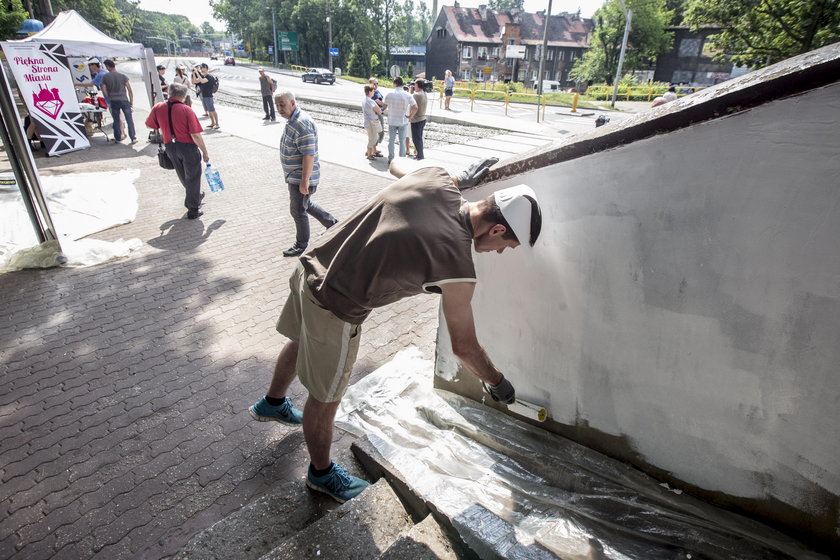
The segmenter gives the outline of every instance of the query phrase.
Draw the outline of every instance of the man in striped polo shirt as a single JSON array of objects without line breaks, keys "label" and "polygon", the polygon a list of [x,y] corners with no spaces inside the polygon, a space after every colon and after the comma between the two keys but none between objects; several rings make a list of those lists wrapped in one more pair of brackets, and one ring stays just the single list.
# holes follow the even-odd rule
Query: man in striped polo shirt
[{"label": "man in striped polo shirt", "polygon": [[337,219],[310,199],[315,192],[320,178],[320,166],[318,156],[317,129],[314,121],[296,105],[294,94],[290,91],[282,91],[275,96],[275,102],[278,112],[287,122],[280,144],[280,152],[281,162],[290,197],[290,212],[296,227],[296,240],[293,246],[283,252],[284,257],[296,257],[301,255],[308,245],[310,236],[309,214],[319,221],[326,229],[337,223]]}]

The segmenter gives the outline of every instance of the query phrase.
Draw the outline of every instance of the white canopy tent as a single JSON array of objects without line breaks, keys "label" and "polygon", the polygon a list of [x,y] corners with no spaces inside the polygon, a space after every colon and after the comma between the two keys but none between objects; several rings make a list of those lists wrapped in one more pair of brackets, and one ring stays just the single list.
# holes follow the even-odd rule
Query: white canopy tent
[{"label": "white canopy tent", "polygon": [[37,33],[13,43],[28,43],[61,44],[64,48],[64,54],[77,56],[107,58],[119,57],[141,59],[141,69],[149,100],[150,106],[163,99],[159,81],[156,77],[154,56],[152,49],[145,48],[143,44],[124,42],[108,36],[92,25],[74,10],[67,10],[58,14],[53,22]]},{"label": "white canopy tent", "polygon": [[123,57],[140,59],[144,58],[144,46],[139,43],[130,43],[117,40],[106,35],[88,22],[74,10],[60,12],[55,20],[38,33],[23,39],[19,42],[58,43],[64,45],[65,54],[92,57],[96,56],[105,57]]}]

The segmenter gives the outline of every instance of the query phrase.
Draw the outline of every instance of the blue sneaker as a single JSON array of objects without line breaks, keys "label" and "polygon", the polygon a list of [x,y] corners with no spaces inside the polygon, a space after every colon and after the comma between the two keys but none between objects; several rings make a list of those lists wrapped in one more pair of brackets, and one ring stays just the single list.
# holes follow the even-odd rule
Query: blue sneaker
[{"label": "blue sneaker", "polygon": [[263,422],[274,421],[288,425],[302,425],[302,413],[293,407],[289,398],[285,397],[283,402],[277,406],[273,406],[268,403],[265,397],[263,397],[249,408],[249,412],[253,419]]},{"label": "blue sneaker", "polygon": [[307,474],[306,484],[309,488],[326,494],[330,496],[340,503],[343,503],[357,496],[366,488],[371,484],[366,481],[349,474],[346,469],[333,461],[330,471],[326,474],[320,477],[313,475],[311,464]]}]

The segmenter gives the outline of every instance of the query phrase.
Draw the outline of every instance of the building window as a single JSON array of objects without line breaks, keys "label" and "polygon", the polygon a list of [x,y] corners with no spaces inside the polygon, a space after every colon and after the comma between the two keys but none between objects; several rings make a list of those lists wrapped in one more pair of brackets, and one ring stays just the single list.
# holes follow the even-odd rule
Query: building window
[{"label": "building window", "polygon": [[701,55],[702,39],[694,38],[686,38],[681,40],[678,50],[678,57],[695,57]]},{"label": "building window", "polygon": [[464,46],[462,52],[462,58],[467,59],[473,58],[472,57],[472,47],[470,46]]},{"label": "building window", "polygon": [[497,80],[496,74],[490,74],[489,81],[494,82],[498,81]]},{"label": "building window", "polygon": [[565,59],[565,51],[561,50],[559,50],[558,53],[558,61],[564,61]]},{"label": "building window", "polygon": [[483,60],[487,58],[487,54],[488,52],[487,47],[478,47],[477,52],[478,59]]},{"label": "building window", "polygon": [[570,51],[569,54],[569,60],[570,62],[574,60],[575,58],[575,53],[574,51]]},{"label": "building window", "polygon": [[533,71],[531,77],[531,82],[536,83],[537,79],[537,72],[535,71]]},{"label": "building window", "polygon": [[525,49],[523,60],[529,60],[530,54],[530,50],[527,46]]},{"label": "building window", "polygon": [[508,43],[506,44],[510,45],[514,45],[515,43],[514,39],[508,39]]},{"label": "building window", "polygon": [[447,34],[447,31],[444,29],[438,29],[437,32],[437,37],[440,39],[446,38]]},{"label": "building window", "polygon": [[461,74],[462,81],[469,81],[470,79],[470,70],[468,69],[463,69],[462,72],[462,76]]},{"label": "building window", "polygon": [[544,80],[549,81],[551,80],[550,73],[551,72],[546,70],[544,73]]},{"label": "building window", "polygon": [[491,55],[495,57],[499,57],[499,47],[493,47],[491,53]]}]

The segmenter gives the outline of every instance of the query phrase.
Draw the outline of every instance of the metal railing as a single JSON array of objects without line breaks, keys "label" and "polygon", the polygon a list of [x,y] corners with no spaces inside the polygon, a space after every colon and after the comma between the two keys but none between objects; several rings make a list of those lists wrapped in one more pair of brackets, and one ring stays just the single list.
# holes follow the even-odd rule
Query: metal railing
[{"label": "metal railing", "polygon": [[[668,87],[656,86],[619,86],[617,96],[617,100],[630,101],[651,101],[656,97],[660,96],[667,92]],[[613,86],[600,85],[600,86],[589,86],[584,94],[587,99],[598,100],[602,98],[606,100],[612,96]],[[678,97],[690,94],[704,88],[700,87],[679,87],[676,92]]]},{"label": "metal railing", "polygon": [[[511,103],[516,103],[515,98],[525,98],[524,105],[518,105],[515,109],[529,111],[533,110],[537,112],[537,121],[545,120],[546,96],[537,94],[524,92],[479,89],[475,87],[458,87],[459,82],[456,82],[456,86],[453,90],[453,94],[459,92],[463,93],[457,97],[453,95],[451,102],[469,101],[470,111],[474,112],[476,106],[498,107],[496,103],[482,103],[485,97],[489,101],[503,101],[505,114],[507,116]],[[439,99],[440,107],[443,108],[445,87],[442,83],[439,87]]]}]

